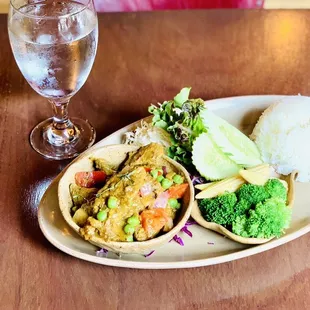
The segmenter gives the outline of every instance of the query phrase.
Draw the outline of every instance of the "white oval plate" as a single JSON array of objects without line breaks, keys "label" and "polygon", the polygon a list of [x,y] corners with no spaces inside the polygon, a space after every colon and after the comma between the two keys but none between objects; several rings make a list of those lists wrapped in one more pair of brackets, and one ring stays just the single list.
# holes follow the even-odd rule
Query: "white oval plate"
[{"label": "white oval plate", "polygon": [[[192,225],[188,229],[194,234],[192,238],[182,232],[178,234],[183,238],[184,244],[183,247],[173,241],[156,250],[153,255],[149,256],[123,254],[119,256],[113,253],[109,253],[104,257],[97,256],[96,252],[98,248],[85,241],[70,228],[64,220],[58,206],[57,189],[60,174],[51,184],[45,193],[39,205],[38,217],[40,228],[47,239],[56,247],[68,254],[78,258],[100,264],[121,267],[147,269],[157,269],[186,268],[211,265],[235,260],[265,251],[290,241],[301,236],[310,231],[310,187],[310,183],[296,183],[296,199],[294,207],[291,226],[281,238],[273,240],[263,245],[251,246],[239,244],[216,233],[196,225]],[[251,132],[261,112],[272,103],[283,96],[244,96],[212,100],[206,102],[207,106],[219,115],[240,129],[247,134]],[[139,125],[140,120],[119,130],[94,145],[88,152],[95,148],[105,145],[122,143],[123,134]]]}]

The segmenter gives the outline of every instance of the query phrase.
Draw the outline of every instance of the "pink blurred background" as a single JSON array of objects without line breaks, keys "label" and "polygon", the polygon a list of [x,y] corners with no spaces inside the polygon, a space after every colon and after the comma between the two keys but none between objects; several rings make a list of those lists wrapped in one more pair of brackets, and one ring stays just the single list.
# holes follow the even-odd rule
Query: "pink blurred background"
[{"label": "pink blurred background", "polygon": [[224,8],[241,8],[245,9],[250,8],[262,8],[265,0],[94,0],[96,8],[98,12],[121,12],[140,11],[163,10],[188,9],[201,9]]}]

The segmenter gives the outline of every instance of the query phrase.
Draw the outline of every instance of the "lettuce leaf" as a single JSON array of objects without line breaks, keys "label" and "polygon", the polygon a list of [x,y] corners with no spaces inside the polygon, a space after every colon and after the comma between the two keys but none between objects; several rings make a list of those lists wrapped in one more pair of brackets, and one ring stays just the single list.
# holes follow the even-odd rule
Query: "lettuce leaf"
[{"label": "lettuce leaf", "polygon": [[174,97],[174,101],[176,105],[176,106],[181,107],[183,106],[181,105],[189,99],[189,95],[191,88],[192,87],[186,87],[182,89],[179,94],[178,94]]},{"label": "lettuce leaf", "polygon": [[182,89],[179,94],[174,97],[174,100],[166,101],[158,106],[153,105],[149,107],[149,111],[153,116],[152,123],[153,125],[164,129],[171,134],[172,140],[172,146],[168,148],[168,156],[177,161],[183,164],[188,168],[193,168],[192,161],[192,147],[194,140],[202,133],[207,131],[200,116],[200,112],[205,109],[204,101],[201,99],[189,99],[189,93],[191,88],[187,87]]}]

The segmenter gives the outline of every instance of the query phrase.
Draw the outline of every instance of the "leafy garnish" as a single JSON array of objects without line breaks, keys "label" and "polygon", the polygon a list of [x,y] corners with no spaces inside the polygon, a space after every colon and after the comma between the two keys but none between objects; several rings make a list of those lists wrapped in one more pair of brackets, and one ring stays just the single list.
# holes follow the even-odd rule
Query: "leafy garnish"
[{"label": "leafy garnish", "polygon": [[193,168],[191,157],[192,145],[194,141],[201,133],[206,132],[205,127],[199,113],[205,109],[204,102],[202,99],[188,99],[190,88],[183,88],[177,96],[175,96],[174,100],[166,101],[159,105],[158,107],[153,105],[149,107],[149,111],[153,116],[152,123],[153,125],[164,129],[171,134],[172,140],[172,145],[168,149],[168,156],[175,160],[179,161],[190,169]]},{"label": "leafy garnish", "polygon": [[191,88],[192,87],[186,87],[182,89],[179,94],[178,94],[174,97],[174,101],[177,106],[181,107],[184,102],[185,102],[189,99],[189,95]]}]

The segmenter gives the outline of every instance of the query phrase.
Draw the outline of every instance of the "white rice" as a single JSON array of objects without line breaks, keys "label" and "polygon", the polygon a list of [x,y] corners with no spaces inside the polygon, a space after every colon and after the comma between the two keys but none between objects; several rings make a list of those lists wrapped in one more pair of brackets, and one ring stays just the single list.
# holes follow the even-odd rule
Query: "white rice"
[{"label": "white rice", "polygon": [[277,172],[286,175],[297,169],[298,173],[297,180],[301,182],[310,182],[310,97],[300,96],[289,96],[274,104],[264,111],[253,131],[251,137],[256,143],[261,152],[263,161],[274,166]]}]

